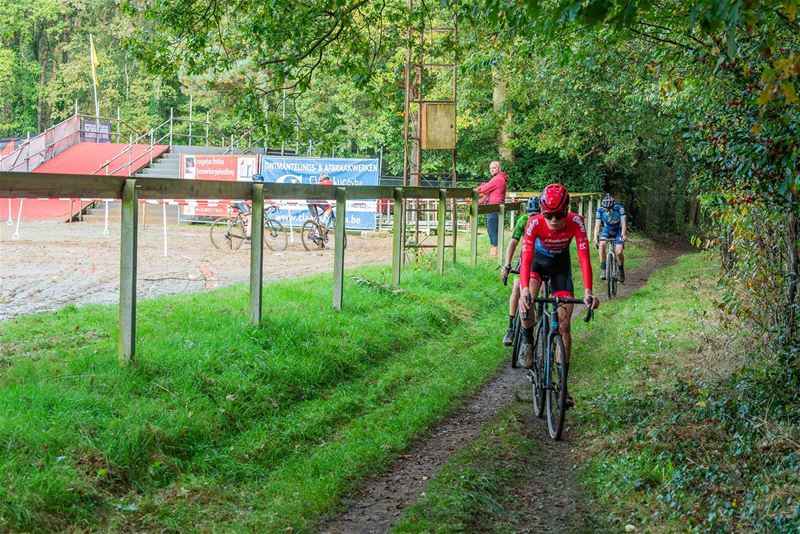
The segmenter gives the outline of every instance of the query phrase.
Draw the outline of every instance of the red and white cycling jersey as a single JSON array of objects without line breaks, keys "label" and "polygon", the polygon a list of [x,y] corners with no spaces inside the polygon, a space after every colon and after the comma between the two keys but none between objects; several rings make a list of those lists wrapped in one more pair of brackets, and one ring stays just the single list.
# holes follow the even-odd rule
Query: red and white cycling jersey
[{"label": "red and white cycling jersey", "polygon": [[540,245],[555,255],[568,253],[568,249],[572,239],[575,238],[581,268],[584,287],[587,291],[592,291],[592,274],[589,249],[589,243],[583,218],[578,214],[569,212],[562,230],[551,230],[542,214],[530,218],[525,231],[521,256],[520,277],[520,285],[524,288],[528,286],[534,254],[534,245],[538,237]]}]

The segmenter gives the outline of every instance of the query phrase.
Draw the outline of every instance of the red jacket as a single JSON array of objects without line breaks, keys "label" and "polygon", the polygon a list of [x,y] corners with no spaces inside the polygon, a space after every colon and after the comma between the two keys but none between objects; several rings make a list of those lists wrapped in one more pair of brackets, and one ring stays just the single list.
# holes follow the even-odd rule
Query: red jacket
[{"label": "red jacket", "polygon": [[490,180],[477,188],[478,193],[481,195],[479,203],[498,204],[504,203],[506,194],[507,180],[507,176],[504,171],[500,171]]}]

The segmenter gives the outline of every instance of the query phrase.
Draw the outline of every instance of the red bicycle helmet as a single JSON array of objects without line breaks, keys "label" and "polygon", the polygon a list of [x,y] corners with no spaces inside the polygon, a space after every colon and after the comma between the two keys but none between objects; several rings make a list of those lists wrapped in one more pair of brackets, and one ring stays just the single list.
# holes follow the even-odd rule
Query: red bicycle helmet
[{"label": "red bicycle helmet", "polygon": [[562,184],[554,183],[545,187],[541,194],[541,208],[543,212],[559,212],[568,210],[570,197],[566,189]]}]

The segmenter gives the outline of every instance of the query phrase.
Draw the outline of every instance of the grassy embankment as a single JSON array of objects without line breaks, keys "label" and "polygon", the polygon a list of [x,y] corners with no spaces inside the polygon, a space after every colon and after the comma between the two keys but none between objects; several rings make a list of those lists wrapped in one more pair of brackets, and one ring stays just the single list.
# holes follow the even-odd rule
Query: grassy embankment
[{"label": "grassy embankment", "polygon": [[[592,513],[583,523],[593,530],[682,531],[796,531],[800,526],[800,484],[797,473],[800,462],[800,405],[796,394],[775,394],[774,374],[759,368],[749,370],[740,346],[731,344],[714,311],[718,267],[712,256],[698,254],[682,257],[677,265],[655,275],[644,288],[630,298],[605,304],[593,325],[576,324],[575,358],[570,379],[578,408],[568,414],[580,469],[580,480]],[[478,442],[454,458],[426,489],[425,497],[408,509],[397,530],[402,532],[479,530],[484,531],[511,531],[526,524],[526,515],[512,512],[515,489],[531,461],[537,461],[537,448],[526,439],[518,414],[529,406],[518,403],[489,425]],[[546,436],[543,421],[532,430]]]},{"label": "grassy embankment", "polygon": [[[498,342],[504,323],[507,289],[500,285],[492,265],[485,261],[478,270],[461,264],[441,278],[429,272],[406,270],[402,292],[394,293],[379,284],[360,284],[348,279],[343,314],[330,311],[330,275],[266,285],[264,326],[256,329],[247,325],[247,287],[239,286],[202,294],[146,300],[139,304],[138,363],[127,370],[116,361],[116,307],[106,306],[75,307],[0,323],[0,473],[0,530],[59,530],[72,527],[189,530],[196,528],[257,529],[309,528],[337,507],[340,498],[365,476],[386,463],[490,376],[506,355]],[[356,269],[358,276],[385,282],[390,275],[387,267]]]}]

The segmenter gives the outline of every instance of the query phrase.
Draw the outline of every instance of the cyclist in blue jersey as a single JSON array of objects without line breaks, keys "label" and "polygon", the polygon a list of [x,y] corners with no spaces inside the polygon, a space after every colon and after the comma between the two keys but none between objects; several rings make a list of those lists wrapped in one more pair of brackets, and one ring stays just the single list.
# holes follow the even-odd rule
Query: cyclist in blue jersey
[{"label": "cyclist in blue jersey", "polygon": [[[515,250],[523,235],[529,219],[541,212],[540,206],[539,197],[532,197],[527,201],[526,208],[529,217],[520,217],[515,225],[514,231],[508,246],[505,257],[506,261],[502,271],[502,275],[505,279],[511,271],[511,264]],[[519,280],[515,278],[513,286],[512,293],[509,300],[509,325],[502,342],[506,346],[511,346],[513,342],[514,319],[516,315],[519,298]],[[537,239],[535,252],[540,253],[541,245]],[[519,264],[520,260],[518,259],[517,264],[514,270],[519,272]]]},{"label": "cyclist in blue jersey", "polygon": [[619,270],[619,281],[624,282],[625,277],[623,252],[624,244],[627,239],[627,220],[624,207],[616,202],[612,195],[607,195],[602,201],[596,212],[596,220],[594,230],[594,240],[599,247],[601,279],[605,280],[606,259],[607,243],[612,240],[615,244],[615,252],[618,258]]}]

